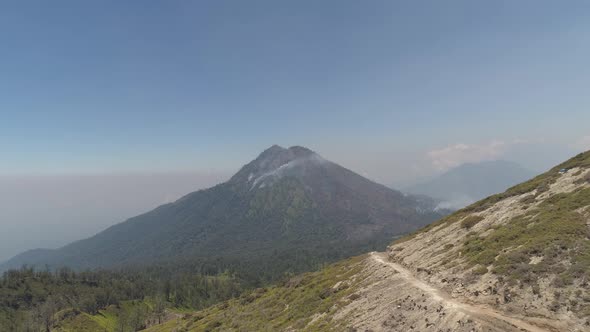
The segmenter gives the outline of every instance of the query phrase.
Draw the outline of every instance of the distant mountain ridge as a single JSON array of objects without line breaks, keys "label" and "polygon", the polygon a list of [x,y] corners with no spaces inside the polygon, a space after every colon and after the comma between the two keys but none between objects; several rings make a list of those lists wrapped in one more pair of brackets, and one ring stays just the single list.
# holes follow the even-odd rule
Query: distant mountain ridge
[{"label": "distant mountain ridge", "polygon": [[419,194],[431,197],[440,201],[440,206],[445,208],[458,209],[491,195],[502,192],[510,187],[533,177],[534,173],[518,164],[510,161],[500,160],[494,161],[486,161],[478,163],[466,163],[456,167],[432,179],[405,188],[404,191],[414,194]]},{"label": "distant mountain ridge", "polygon": [[275,145],[264,151],[254,160],[243,167],[228,181],[211,188],[190,193],[173,203],[163,205],[151,211],[115,225],[92,237],[55,250],[36,249],[20,254],[0,266],[0,270],[19,267],[24,264],[38,266],[88,268],[134,265],[147,265],[157,262],[199,259],[217,262],[222,261],[277,262],[271,268],[286,272],[300,260],[302,265],[331,261],[373,248],[383,248],[395,236],[412,231],[439,218],[442,213],[428,209],[424,202],[371,181],[320,156],[307,148],[297,146],[286,149]]}]

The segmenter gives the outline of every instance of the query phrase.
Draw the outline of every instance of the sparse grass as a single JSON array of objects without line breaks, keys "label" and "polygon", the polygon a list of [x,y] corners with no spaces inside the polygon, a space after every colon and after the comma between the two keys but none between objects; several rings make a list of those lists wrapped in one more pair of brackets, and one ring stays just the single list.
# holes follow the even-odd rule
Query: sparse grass
[{"label": "sparse grass", "polygon": [[[557,286],[564,286],[571,283],[574,278],[590,278],[590,231],[587,226],[585,218],[574,210],[590,205],[590,188],[584,188],[568,194],[560,194],[553,196],[542,203],[535,209],[524,215],[515,218],[505,225],[495,228],[492,233],[483,238],[473,235],[469,236],[464,245],[465,256],[470,263],[485,266],[493,264],[492,272],[525,283],[532,283],[542,275],[557,273],[559,278],[553,283]],[[529,261],[531,256],[544,256],[543,262],[530,266]],[[572,265],[563,265],[567,261]],[[507,248],[514,248],[506,253]]]},{"label": "sparse grass", "polygon": [[[340,331],[336,322],[331,321],[330,312],[359,298],[355,294],[355,285],[360,282],[363,278],[349,279],[362,271],[364,256],[358,256],[329,266],[320,271],[297,276],[279,286],[256,290],[251,293],[185,317],[180,322],[168,323],[167,329],[151,328],[149,332],[168,331],[172,329],[194,331],[278,331],[291,327],[297,330],[320,331]],[[317,319],[310,325],[313,316],[325,313],[327,315]],[[338,287],[333,288],[338,282],[342,282]]]},{"label": "sparse grass", "polygon": [[[76,316],[68,318],[61,322],[58,326],[54,327],[53,331],[60,332],[72,332],[109,331],[113,331],[115,327],[111,328],[106,328],[95,320],[92,316],[85,313],[82,313]],[[114,327],[114,321],[113,324]]]},{"label": "sparse grass", "polygon": [[[118,320],[119,320],[121,313],[125,313],[127,317],[133,310],[141,307],[145,309],[149,308],[149,303],[146,301],[122,301],[119,306],[112,305],[98,312],[97,314],[93,315],[84,312],[80,312],[75,314],[69,314],[66,312],[62,314],[65,318],[60,320],[60,321],[53,331],[60,332],[98,331],[112,332],[116,330]],[[66,311],[71,311],[71,309],[67,309]]]}]

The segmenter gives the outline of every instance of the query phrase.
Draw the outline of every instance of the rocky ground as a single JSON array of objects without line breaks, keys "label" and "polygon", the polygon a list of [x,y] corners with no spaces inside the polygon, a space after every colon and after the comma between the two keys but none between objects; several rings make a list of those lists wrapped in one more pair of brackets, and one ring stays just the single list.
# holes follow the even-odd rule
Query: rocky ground
[{"label": "rocky ground", "polygon": [[525,318],[520,315],[504,313],[485,305],[466,302],[464,298],[455,298],[450,294],[416,277],[412,272],[400,265],[390,261],[385,253],[371,253],[367,259],[365,286],[358,292],[359,298],[341,310],[333,317],[337,320],[344,320],[351,331],[426,331],[447,332],[456,331],[460,332],[483,331],[489,332],[496,331],[526,331],[535,332],[564,331],[565,325],[556,320],[538,320]]}]

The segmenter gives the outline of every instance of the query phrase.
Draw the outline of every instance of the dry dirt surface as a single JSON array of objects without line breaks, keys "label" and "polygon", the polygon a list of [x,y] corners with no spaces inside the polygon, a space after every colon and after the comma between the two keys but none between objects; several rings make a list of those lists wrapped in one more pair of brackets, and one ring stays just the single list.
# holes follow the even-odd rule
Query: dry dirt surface
[{"label": "dry dirt surface", "polygon": [[448,310],[457,311],[469,316],[476,320],[482,320],[489,324],[495,321],[499,321],[513,326],[521,331],[538,332],[552,332],[550,330],[534,325],[518,318],[512,317],[487,307],[460,302],[454,299],[448,294],[424,282],[412,275],[412,273],[401,265],[389,261],[385,253],[378,253],[374,252],[369,256],[379,263],[396,271],[400,277],[408,281],[413,286],[439,302],[442,306]]},{"label": "dry dirt surface", "polygon": [[423,280],[403,266],[390,260],[386,253],[374,252],[367,256],[363,277],[363,285],[357,292],[354,301],[337,311],[333,318],[348,327],[347,331],[362,332],[394,331],[405,332],[409,331],[446,332],[561,332],[572,331],[560,322],[537,317],[526,317],[516,314],[503,312],[484,304],[470,303],[462,297],[455,297],[433,284]]}]

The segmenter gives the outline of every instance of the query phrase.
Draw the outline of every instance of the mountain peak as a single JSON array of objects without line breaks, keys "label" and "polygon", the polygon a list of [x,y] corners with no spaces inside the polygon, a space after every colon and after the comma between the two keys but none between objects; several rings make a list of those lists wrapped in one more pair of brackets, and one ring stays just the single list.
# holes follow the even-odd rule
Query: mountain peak
[{"label": "mountain peak", "polygon": [[261,160],[279,158],[283,158],[294,159],[300,157],[316,154],[315,152],[305,147],[301,146],[292,146],[288,148],[283,147],[275,144],[263,151],[256,160]]},{"label": "mountain peak", "polygon": [[279,145],[275,144],[273,145],[262,152],[261,155],[268,154],[273,154],[282,152],[286,150],[285,148]]},{"label": "mountain peak", "polygon": [[316,154],[315,152],[305,147],[301,146],[293,146],[288,149],[288,150],[292,152],[296,155],[300,156]]},{"label": "mountain peak", "polygon": [[304,169],[322,164],[326,161],[315,152],[305,147],[299,146],[292,146],[288,148],[284,148],[278,145],[274,145],[265,150],[254,160],[243,167],[230,181],[234,183],[248,184],[250,189],[260,185],[264,187],[264,183],[269,184],[275,180],[279,179],[286,175],[301,175]]},{"label": "mountain peak", "polygon": [[[423,204],[374,182],[323,158],[311,150],[300,146],[284,148],[274,144],[245,166],[228,181],[211,188],[191,193],[171,204],[167,204],[108,229],[91,238],[77,242],[56,250],[32,252],[16,257],[0,267],[0,272],[4,268],[19,267],[24,264],[42,266],[46,264],[57,267],[67,264],[79,268],[88,268],[163,261],[178,258],[205,261],[219,257],[229,259],[243,259],[268,253],[269,257],[283,257],[281,252],[299,254],[308,250],[316,257],[340,257],[359,253],[369,245],[379,244],[384,248],[392,236],[414,230],[440,216],[437,211],[424,212]],[[282,273],[284,258],[273,269]]]}]

